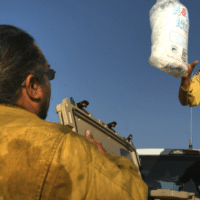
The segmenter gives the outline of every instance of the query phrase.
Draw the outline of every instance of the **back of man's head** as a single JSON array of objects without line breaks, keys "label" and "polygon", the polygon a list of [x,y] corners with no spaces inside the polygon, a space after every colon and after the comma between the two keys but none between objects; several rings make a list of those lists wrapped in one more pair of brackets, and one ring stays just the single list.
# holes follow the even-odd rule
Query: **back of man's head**
[{"label": "back of man's head", "polygon": [[45,68],[46,59],[41,51],[37,46],[34,41],[33,37],[24,31],[19,28],[9,25],[0,25],[0,103],[14,104],[19,98],[21,93],[21,84],[26,78],[29,74],[34,74],[38,78],[39,82],[44,83],[44,78],[42,74]]}]

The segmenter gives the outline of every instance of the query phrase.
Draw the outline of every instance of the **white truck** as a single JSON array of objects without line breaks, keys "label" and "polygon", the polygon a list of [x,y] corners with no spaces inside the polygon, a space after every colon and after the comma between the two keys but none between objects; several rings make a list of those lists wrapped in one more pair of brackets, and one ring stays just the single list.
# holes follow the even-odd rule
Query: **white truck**
[{"label": "white truck", "polygon": [[152,149],[148,148],[146,149],[137,149],[137,154],[138,152],[141,162],[141,166],[140,171],[143,179],[147,184],[149,188],[150,195],[156,199],[191,199],[200,200],[200,150],[184,149]]},{"label": "white truck", "polygon": [[[92,134],[94,138],[100,140],[105,150],[113,155],[124,156],[133,161],[135,165],[139,168],[140,175],[147,184],[149,188],[149,195],[148,199],[163,200],[174,199],[187,200],[200,200],[200,195],[198,187],[198,183],[200,186],[200,172],[199,173],[199,184],[192,176],[188,171],[197,173],[200,169],[200,163],[198,168],[198,161],[200,161],[200,152],[195,150],[160,149],[136,149],[131,141],[131,137],[125,138],[120,136],[110,125],[103,122],[94,118],[91,113],[87,111],[84,107],[87,107],[88,103],[87,101],[76,103],[72,97],[70,99],[66,98],[61,101],[63,102],[56,106],[56,110],[59,116],[60,123],[71,127],[73,131],[85,136],[86,130],[89,130]],[[196,171],[193,169],[196,167]],[[187,177],[191,175],[191,177]]]}]

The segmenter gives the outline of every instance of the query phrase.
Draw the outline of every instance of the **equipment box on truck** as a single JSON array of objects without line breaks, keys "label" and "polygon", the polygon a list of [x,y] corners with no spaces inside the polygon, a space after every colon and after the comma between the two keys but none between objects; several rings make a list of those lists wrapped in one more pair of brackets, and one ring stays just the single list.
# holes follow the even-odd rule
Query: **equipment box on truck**
[{"label": "equipment box on truck", "polygon": [[61,104],[56,105],[56,110],[59,116],[59,119],[61,124],[70,126],[74,132],[76,132],[81,135],[85,136],[86,130],[89,130],[95,139],[97,139],[101,141],[104,148],[108,153],[119,156],[124,156],[133,161],[138,168],[139,168],[140,164],[140,161],[136,151],[136,149],[132,142],[125,138],[120,136],[119,134],[105,123],[103,121],[95,119],[92,115],[91,113],[90,113],[81,106],[80,107],[80,103],[75,103],[75,102],[72,97],[71,99],[67,98],[63,99]]}]

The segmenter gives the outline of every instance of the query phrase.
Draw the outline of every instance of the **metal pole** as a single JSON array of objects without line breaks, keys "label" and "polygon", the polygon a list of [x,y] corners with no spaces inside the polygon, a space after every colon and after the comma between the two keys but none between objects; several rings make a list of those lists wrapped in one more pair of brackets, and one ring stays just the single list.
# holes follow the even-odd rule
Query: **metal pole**
[{"label": "metal pole", "polygon": [[[192,140],[192,106],[191,109],[191,125],[190,136],[190,140],[189,149],[192,150],[193,149]],[[193,77],[193,72],[192,75]]]},{"label": "metal pole", "polygon": [[189,149],[192,150],[193,149],[192,140],[192,106],[191,108],[191,126],[190,139]]}]

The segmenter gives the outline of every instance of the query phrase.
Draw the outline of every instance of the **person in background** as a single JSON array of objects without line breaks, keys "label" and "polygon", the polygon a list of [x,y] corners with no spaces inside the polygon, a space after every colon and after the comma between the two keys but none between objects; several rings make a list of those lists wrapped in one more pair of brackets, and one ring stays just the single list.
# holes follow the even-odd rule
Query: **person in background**
[{"label": "person in background", "polygon": [[200,170],[199,172],[200,165],[200,161],[197,161],[194,163],[186,169],[182,176],[175,181],[176,184],[180,186],[179,191],[183,190],[184,184],[188,182],[192,179],[195,184],[196,189],[200,195],[200,188],[199,190],[200,182]]},{"label": "person in background", "polygon": [[195,67],[198,63],[198,61],[196,61],[192,63],[194,64],[189,65],[191,64],[188,65],[188,72],[184,75],[186,76],[182,77],[181,83],[179,91],[179,100],[181,104],[181,105],[186,106],[186,105],[190,107],[196,106],[199,105],[200,101],[200,69],[192,78],[191,80],[191,75]]},{"label": "person in background", "polygon": [[119,200],[124,199],[129,200],[146,200],[148,197],[148,188],[140,176],[138,169],[134,163],[127,158],[114,156],[104,151],[101,144],[88,136],[89,140],[85,137],[73,132],[70,127],[56,123],[52,123],[45,121],[50,103],[51,89],[51,85],[50,81],[54,79],[55,71],[50,66],[42,52],[32,37],[24,31],[16,27],[9,25],[0,25],[0,199],[7,200],[38,200],[36,199],[52,200],[61,199],[80,200],[84,199],[89,200],[97,199],[110,200]]}]

